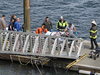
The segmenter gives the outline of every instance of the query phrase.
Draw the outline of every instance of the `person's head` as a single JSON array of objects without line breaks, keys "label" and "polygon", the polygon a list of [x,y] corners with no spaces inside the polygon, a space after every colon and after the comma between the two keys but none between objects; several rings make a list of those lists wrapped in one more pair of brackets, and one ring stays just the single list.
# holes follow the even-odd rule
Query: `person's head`
[{"label": "person's head", "polygon": [[43,31],[47,28],[46,27],[45,25],[42,25],[42,29]]},{"label": "person's head", "polygon": [[17,22],[20,22],[20,20],[21,19],[17,18]]},{"label": "person's head", "polygon": [[11,19],[11,22],[14,22],[14,19]]},{"label": "person's head", "polygon": [[46,17],[46,21],[48,22],[49,21],[49,17]]},{"label": "person's head", "polygon": [[91,23],[92,26],[96,26],[97,25],[95,21],[93,19]]},{"label": "person's head", "polygon": [[63,21],[64,20],[63,16],[60,17],[61,21]]},{"label": "person's head", "polygon": [[73,26],[72,25],[72,23],[69,23],[69,27]]},{"label": "person's head", "polygon": [[67,30],[65,34],[68,35],[69,35],[69,32]]},{"label": "person's head", "polygon": [[13,15],[13,18],[16,19],[16,15]]},{"label": "person's head", "polygon": [[2,18],[5,18],[5,15],[2,15]]}]

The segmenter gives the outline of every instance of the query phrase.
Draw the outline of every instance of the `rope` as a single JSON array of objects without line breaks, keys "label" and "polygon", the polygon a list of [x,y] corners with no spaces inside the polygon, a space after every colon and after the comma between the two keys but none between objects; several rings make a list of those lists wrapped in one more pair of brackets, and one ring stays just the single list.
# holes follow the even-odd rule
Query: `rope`
[{"label": "rope", "polygon": [[58,70],[57,72],[55,65],[54,67],[54,58],[53,60],[53,64],[55,72],[58,74]]},{"label": "rope", "polygon": [[40,74],[41,75],[42,75],[42,73],[38,67],[36,63],[36,62],[35,60],[35,64]]},{"label": "rope", "polygon": [[29,61],[25,64],[23,64],[20,60],[20,56],[18,56],[19,61],[21,65],[27,65],[31,62]]},{"label": "rope", "polygon": [[33,67],[34,67],[32,59],[32,55],[31,57],[31,63]]},{"label": "rope", "polygon": [[12,55],[10,55],[11,62],[13,63]]}]

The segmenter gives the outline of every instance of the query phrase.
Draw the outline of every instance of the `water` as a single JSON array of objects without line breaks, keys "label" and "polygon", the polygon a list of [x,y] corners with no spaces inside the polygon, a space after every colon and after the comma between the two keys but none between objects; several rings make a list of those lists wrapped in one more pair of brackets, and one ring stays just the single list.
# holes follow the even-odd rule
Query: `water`
[{"label": "water", "polygon": [[[100,42],[100,33],[99,35],[100,31],[100,16],[99,18],[100,14],[100,0],[30,0],[31,2],[31,30],[33,31],[37,30],[35,29],[42,25],[43,21],[44,21],[46,16],[48,16],[52,22],[53,24],[53,28],[55,32],[56,30],[56,26],[57,22],[60,18],[60,16],[63,16],[65,20],[67,20],[68,23],[71,22],[74,24],[78,33],[77,37],[82,38],[85,40],[89,40],[89,30],[91,26],[91,20],[95,20],[97,22],[98,32],[98,36],[97,41]],[[8,24],[10,20],[10,16],[13,14],[14,14],[18,17],[19,17],[21,21],[20,24],[23,24],[23,0],[0,0],[0,17],[3,13],[4,14],[6,15],[6,19],[5,19],[7,24]],[[24,69],[21,65],[21,67],[16,67],[16,65],[9,63],[4,63],[8,66],[5,66],[4,64],[2,60],[2,64],[0,60],[0,66],[1,66],[5,67],[7,70],[12,69],[12,70],[15,69],[15,68],[12,67],[14,66],[17,68],[16,69],[20,69],[15,73],[19,73],[19,72],[21,69],[21,75],[25,75],[24,72],[24,71],[25,67]],[[25,70],[25,71],[30,72],[30,70],[33,70],[33,73],[35,69],[31,68],[28,66],[26,66],[30,69],[29,70]],[[13,73],[9,75],[11,75],[16,71],[14,70],[14,71],[10,72]],[[43,70],[46,74],[45,70],[47,71],[47,69],[44,69]],[[0,72],[1,70],[2,67],[0,67]],[[3,67],[3,72],[5,70]],[[5,74],[0,74],[3,75],[7,75]],[[36,72],[35,75],[37,74],[38,75]]]}]

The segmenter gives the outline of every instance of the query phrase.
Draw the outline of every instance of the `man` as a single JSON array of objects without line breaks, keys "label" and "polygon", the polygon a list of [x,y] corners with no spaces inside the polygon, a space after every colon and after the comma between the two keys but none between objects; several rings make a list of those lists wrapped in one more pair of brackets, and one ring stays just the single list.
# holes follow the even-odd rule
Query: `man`
[{"label": "man", "polygon": [[45,23],[44,21],[42,25],[45,25],[48,31],[54,32],[53,31],[52,23],[53,22],[49,21],[49,17],[46,17]]},{"label": "man", "polygon": [[14,29],[17,29],[15,30],[20,31],[20,24],[19,26],[20,19],[18,17],[17,20],[14,24]]},{"label": "man", "polygon": [[97,26],[95,25],[97,25],[95,21],[93,19],[91,23],[92,27],[90,29],[90,34],[91,44],[91,48],[89,49],[94,49],[93,41],[96,46],[96,49],[98,49],[98,45],[96,41],[97,35]]},{"label": "man", "polygon": [[2,15],[2,18],[0,18],[0,30],[6,30],[6,23],[4,19],[5,19],[5,15]]},{"label": "man", "polygon": [[73,34],[69,34],[68,30],[67,32],[66,30],[65,34],[60,35],[63,36],[71,38],[78,38]]},{"label": "man", "polygon": [[67,20],[66,22],[62,16],[61,17],[61,18],[58,22],[56,27],[57,29],[57,31],[64,31],[66,27],[67,26],[68,26]]},{"label": "man", "polygon": [[46,34],[48,31],[45,25],[42,25],[42,27],[37,28],[35,32],[37,34],[42,34],[43,30]]},{"label": "man", "polygon": [[72,23],[69,23],[68,27],[67,25],[64,31],[69,30],[67,31],[71,34],[73,34],[73,29],[75,32],[77,36],[77,34],[76,29]]}]

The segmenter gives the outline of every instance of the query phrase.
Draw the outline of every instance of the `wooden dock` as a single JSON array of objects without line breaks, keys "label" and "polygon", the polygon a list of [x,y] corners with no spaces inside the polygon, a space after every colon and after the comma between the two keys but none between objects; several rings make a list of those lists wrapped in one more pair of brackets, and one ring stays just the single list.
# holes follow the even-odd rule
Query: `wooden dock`
[{"label": "wooden dock", "polygon": [[[18,61],[24,63],[28,63],[29,62],[31,65],[31,62],[28,61],[32,60],[38,60],[42,63],[39,63],[39,65],[51,66],[54,66],[52,65],[51,65],[51,61],[54,65],[55,67],[64,68],[66,69],[66,66],[72,62],[76,60],[72,60],[66,59],[67,60],[63,59],[56,59],[58,58],[53,59],[55,58],[51,59],[53,58],[39,57],[40,58],[35,57],[31,58],[30,56],[25,56],[13,55],[9,56],[11,55],[0,54],[0,59],[11,60],[11,57],[13,61]],[[95,61],[92,57],[91,59],[89,54],[90,52],[90,48],[89,50],[90,46],[90,42],[88,41],[84,41],[83,44],[83,46],[80,54],[83,55],[83,54],[87,54],[87,56],[80,60],[69,68],[72,70],[76,70],[75,71],[81,70],[85,70],[93,72],[97,72],[100,73],[100,58],[97,58]],[[77,58],[76,62],[78,60]]]}]

